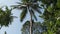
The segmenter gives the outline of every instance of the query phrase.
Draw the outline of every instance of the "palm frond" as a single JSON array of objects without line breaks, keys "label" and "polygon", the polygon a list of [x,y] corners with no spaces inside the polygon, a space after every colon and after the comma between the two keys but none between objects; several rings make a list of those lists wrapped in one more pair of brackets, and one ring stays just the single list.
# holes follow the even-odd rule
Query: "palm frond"
[{"label": "palm frond", "polygon": [[21,15],[20,16],[20,21],[24,21],[23,20],[25,17],[27,13],[27,8],[24,8],[22,11]]},{"label": "palm frond", "polygon": [[18,4],[23,5],[25,3],[15,2]]},{"label": "palm frond", "polygon": [[40,14],[43,13],[37,8],[33,8],[34,10]]},{"label": "palm frond", "polygon": [[31,6],[32,8],[33,9],[39,13],[40,15],[42,13],[39,9],[42,7],[38,6],[38,4]]},{"label": "palm frond", "polygon": [[31,9],[32,14],[34,17],[36,21],[37,19],[37,18],[33,10]]},{"label": "palm frond", "polygon": [[22,2],[29,2],[31,0],[22,0]]},{"label": "palm frond", "polygon": [[13,7],[13,9],[20,9],[28,7],[25,5],[13,5],[10,7]]},{"label": "palm frond", "polygon": [[18,7],[22,5],[14,5],[13,5],[10,7],[13,7],[13,9],[17,9],[15,8],[20,9],[20,7]]},{"label": "palm frond", "polygon": [[[31,11],[33,16],[31,17],[34,17],[37,21],[37,19],[34,12],[35,11],[39,13],[40,15],[41,13],[41,11],[37,8],[41,8],[37,2],[39,0],[21,0],[21,4],[20,2],[15,2],[19,5],[15,5],[11,6],[15,9],[15,8],[20,9],[22,9],[21,18],[20,16],[22,22],[25,17],[27,12],[27,9],[29,10],[29,9],[31,6],[31,8],[35,10],[33,11],[34,10],[29,11],[30,13]],[[29,7],[29,8],[26,8],[28,7]]]},{"label": "palm frond", "polygon": [[43,13],[38,9],[35,10],[40,14]]}]

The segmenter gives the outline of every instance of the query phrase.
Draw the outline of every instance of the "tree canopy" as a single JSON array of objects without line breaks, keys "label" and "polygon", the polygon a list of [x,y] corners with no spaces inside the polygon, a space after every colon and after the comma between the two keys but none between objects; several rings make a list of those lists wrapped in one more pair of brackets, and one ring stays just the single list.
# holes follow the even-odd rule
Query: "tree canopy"
[{"label": "tree canopy", "polygon": [[[46,4],[46,7],[42,16],[40,16],[44,19],[43,26],[45,27],[44,31],[45,30],[43,34],[58,34],[56,33],[60,34],[59,32],[60,32],[59,28],[60,30],[60,5],[59,7],[60,3],[60,0],[54,0],[53,2],[49,4],[48,3],[44,3]],[[48,2],[48,1],[49,0],[45,1]],[[50,1],[51,1],[52,0],[50,0]],[[47,7],[47,5],[48,5],[48,6]]]},{"label": "tree canopy", "polygon": [[11,16],[12,14],[11,13],[12,9],[9,9],[6,5],[6,9],[4,11],[1,7],[0,10],[0,23],[1,27],[4,26],[9,26],[7,25],[11,24],[12,20],[13,20],[13,16]]}]

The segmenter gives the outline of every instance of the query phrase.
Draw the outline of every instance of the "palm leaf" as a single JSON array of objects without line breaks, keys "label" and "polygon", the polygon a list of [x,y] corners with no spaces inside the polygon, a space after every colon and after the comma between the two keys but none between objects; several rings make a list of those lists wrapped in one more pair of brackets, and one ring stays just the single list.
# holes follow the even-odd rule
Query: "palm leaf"
[{"label": "palm leaf", "polygon": [[26,5],[14,5],[10,6],[14,8],[12,9],[21,9],[26,8]]},{"label": "palm leaf", "polygon": [[13,5],[10,7],[13,7],[13,9],[17,9],[15,8],[20,9],[20,7],[18,7],[22,5],[14,5]]},{"label": "palm leaf", "polygon": [[20,16],[21,19],[20,19],[22,22],[25,17],[27,13],[27,8],[24,8],[22,11],[21,15]]},{"label": "palm leaf", "polygon": [[31,0],[22,0],[22,2],[25,2],[23,3],[28,2]]},{"label": "palm leaf", "polygon": [[23,5],[25,3],[15,2],[18,4]]},{"label": "palm leaf", "polygon": [[42,13],[38,8],[34,8],[34,10],[40,14]]},{"label": "palm leaf", "polygon": [[39,4],[32,6],[31,5],[32,9],[33,9],[39,13],[40,15],[41,13],[42,12],[38,9],[42,8],[37,5]]},{"label": "palm leaf", "polygon": [[40,14],[43,13],[38,9],[35,10]]},{"label": "palm leaf", "polygon": [[[41,8],[37,2],[39,0],[21,0],[22,2],[23,3],[17,2],[18,5],[14,5],[13,8],[14,6],[14,10],[15,8],[22,9],[21,18],[20,16],[22,22],[25,17],[27,12],[27,9],[29,10],[31,9],[29,9],[30,7],[34,10],[33,12],[32,10],[28,12],[31,12],[32,13],[32,17],[34,17],[37,21],[37,19],[34,12],[35,10],[37,12],[41,14],[41,11],[37,8]],[[28,9],[27,7],[28,7],[29,7]]]},{"label": "palm leaf", "polygon": [[33,10],[31,9],[32,14],[34,17],[36,21],[37,19],[37,18]]}]

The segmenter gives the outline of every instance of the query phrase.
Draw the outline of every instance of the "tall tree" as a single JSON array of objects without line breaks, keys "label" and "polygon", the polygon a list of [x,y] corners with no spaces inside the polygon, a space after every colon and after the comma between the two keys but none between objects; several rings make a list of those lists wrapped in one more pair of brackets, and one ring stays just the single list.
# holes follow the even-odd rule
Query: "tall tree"
[{"label": "tall tree", "polygon": [[22,12],[20,17],[22,22],[28,12],[30,13],[30,34],[32,34],[32,17],[34,16],[35,19],[37,20],[37,19],[34,12],[37,11],[35,12],[41,13],[40,10],[41,7],[39,5],[38,0],[21,0],[21,4],[20,2],[16,2],[19,4],[17,5],[12,6],[15,8],[22,9]]},{"label": "tall tree", "polygon": [[0,23],[1,27],[4,26],[8,26],[12,21],[13,16],[11,16],[11,10],[13,9],[8,9],[7,5],[5,10],[4,11],[1,7],[0,10]]},{"label": "tall tree", "polygon": [[[60,32],[59,28],[60,29],[60,25],[59,25],[60,24],[60,0],[54,0],[54,1],[53,0],[50,0],[50,1],[45,1],[45,2],[48,2],[48,3],[44,3],[46,5],[46,7],[44,12],[43,15],[41,17],[44,18],[44,23],[43,22],[44,30],[45,30],[43,34],[60,34],[59,32]],[[51,2],[50,1],[51,1]],[[50,3],[49,2],[50,2]],[[49,4],[48,4],[49,3]]]}]

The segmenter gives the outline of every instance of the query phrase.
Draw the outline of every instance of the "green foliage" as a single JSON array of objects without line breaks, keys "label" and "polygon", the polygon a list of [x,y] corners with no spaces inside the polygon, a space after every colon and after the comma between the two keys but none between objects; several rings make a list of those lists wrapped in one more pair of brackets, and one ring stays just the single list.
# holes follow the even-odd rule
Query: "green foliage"
[{"label": "green foliage", "polygon": [[11,16],[11,10],[13,9],[8,9],[7,5],[6,8],[6,10],[4,12],[1,7],[0,9],[0,22],[1,28],[3,26],[7,26],[11,23],[13,16]]},{"label": "green foliage", "polygon": [[[59,22],[60,18],[59,17],[60,17],[60,6],[59,5],[60,5],[60,2],[59,2],[60,0],[55,0],[51,3],[49,5],[48,0],[44,2],[47,2],[47,3],[42,2],[46,5],[47,8],[45,8],[43,15],[41,17],[44,18],[44,23],[43,23],[44,29],[45,31],[43,32],[43,34],[57,34],[57,33],[60,34],[59,32],[60,32],[59,28],[60,29],[60,24],[59,23],[60,23],[60,21]],[[51,0],[50,1],[51,1]],[[47,5],[46,4],[47,4]],[[48,5],[48,6],[47,6]]]},{"label": "green foliage", "polygon": [[29,0],[22,0],[22,2],[29,2]]},{"label": "green foliage", "polygon": [[[60,34],[59,32],[60,32],[59,28],[60,30],[60,20],[59,22],[60,18],[60,0],[38,0],[41,1],[43,3],[42,8],[44,5],[44,10],[45,8],[43,15],[39,17],[45,18],[44,19],[44,22],[42,24],[44,25],[40,28],[44,29],[41,31],[43,31],[42,34],[56,34],[56,33]],[[31,6],[32,8],[32,10],[31,10],[34,16],[34,14],[33,9],[39,13],[40,13],[40,12],[37,7],[39,7],[37,3],[37,5],[28,5],[30,4],[26,5],[27,6]],[[27,25],[29,27],[27,24],[28,24],[27,22],[26,26],[24,25],[24,28],[22,29],[26,28],[23,32],[27,33],[29,31],[25,32],[25,31],[29,29],[29,28],[26,27]],[[30,1],[28,0],[22,0],[28,3]],[[34,26],[33,29],[34,30],[35,30]],[[36,27],[36,29],[38,28],[40,27]],[[32,25],[35,26],[35,25],[36,24]],[[39,32],[38,34],[40,34]],[[32,3],[33,3],[33,2],[32,1]],[[36,8],[37,8],[37,9],[36,10]],[[59,18],[59,19],[58,20],[58,18]],[[36,34],[37,34],[37,33],[36,32]]]},{"label": "green foliage", "polygon": [[[30,16],[31,14],[37,21],[37,19],[35,15],[35,11],[39,13],[40,15],[41,13],[39,9],[42,7],[40,7],[38,2],[37,1],[39,0],[21,0],[22,2],[23,3],[18,2],[17,1],[18,5],[13,5],[13,8],[22,9],[22,12],[20,16],[21,16],[20,19],[22,21],[23,21],[26,15],[26,13],[30,12]],[[36,2],[35,3],[35,1],[36,1]]]},{"label": "green foliage", "polygon": [[25,17],[27,13],[27,8],[26,8],[24,10],[23,8],[20,18],[22,22]]},{"label": "green foliage", "polygon": [[[42,30],[43,32],[42,27],[42,23],[38,22],[34,22],[33,20],[32,30],[33,34],[41,34]],[[29,34],[30,25],[30,21],[26,21],[23,25],[21,32],[22,30],[22,34]]]},{"label": "green foliage", "polygon": [[[42,5],[41,6],[44,8],[44,12],[43,15],[39,17],[42,17],[44,19],[44,22],[42,24],[41,23],[35,23],[35,22],[33,22],[33,28],[32,29],[34,31],[36,30],[35,34],[40,34],[40,32],[38,31],[42,29],[36,30],[36,29],[41,27],[43,29],[42,32],[41,32],[42,34],[60,34],[59,32],[60,32],[60,0],[21,0],[22,1],[22,3],[20,3],[18,2],[19,5],[15,5],[14,8],[23,9],[22,11],[20,19],[21,18],[21,21],[23,21],[24,18],[25,18],[27,11],[30,11],[31,14],[32,14],[32,16],[34,16],[37,21],[36,17],[34,12],[36,11],[41,14],[41,12],[39,11],[40,9],[39,8],[41,7],[39,5],[37,1],[41,1],[42,2]],[[22,29],[22,34],[28,34],[29,33],[29,26],[30,26],[30,24],[28,20],[26,23],[25,22]],[[34,3],[37,3],[37,4],[34,4]],[[41,26],[42,25],[42,26]]]},{"label": "green foliage", "polygon": [[60,0],[57,0],[57,7],[60,8]]}]

